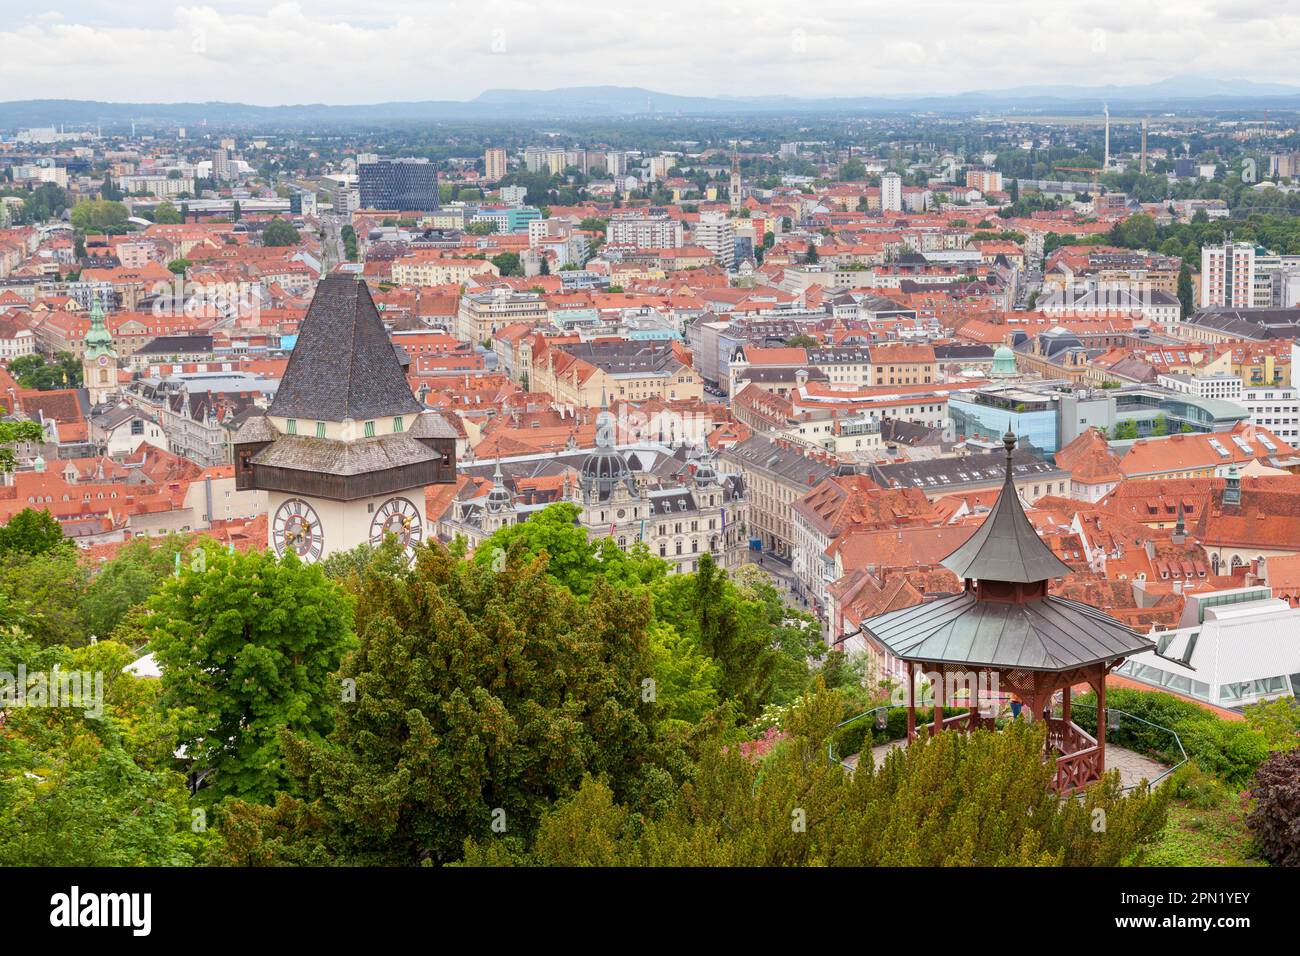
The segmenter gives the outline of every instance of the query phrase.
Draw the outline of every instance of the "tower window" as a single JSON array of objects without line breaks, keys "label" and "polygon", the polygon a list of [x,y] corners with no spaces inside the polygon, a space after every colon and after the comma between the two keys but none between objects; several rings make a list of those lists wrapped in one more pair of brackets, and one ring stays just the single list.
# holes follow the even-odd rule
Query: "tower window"
[{"label": "tower window", "polygon": [[297,424],[296,419],[288,419],[286,422],[286,430],[288,435],[297,435]]},{"label": "tower window", "polygon": [[316,421],[316,438],[326,438],[326,423],[322,421]]},{"label": "tower window", "polygon": [[366,421],[364,424],[364,437],[374,437],[376,433],[375,428],[375,421]]}]

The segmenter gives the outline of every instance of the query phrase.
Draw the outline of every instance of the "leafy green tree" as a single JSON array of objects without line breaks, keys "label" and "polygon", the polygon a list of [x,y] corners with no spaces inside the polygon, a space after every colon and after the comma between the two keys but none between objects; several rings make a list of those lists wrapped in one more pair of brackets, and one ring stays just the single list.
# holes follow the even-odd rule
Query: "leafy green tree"
[{"label": "leafy green tree", "polygon": [[88,632],[102,638],[113,634],[132,608],[145,602],[167,577],[174,572],[176,555],[188,550],[190,540],[184,536],[173,534],[161,540],[142,538],[133,539],[124,544],[114,557],[93,574],[81,600],[81,616]]},{"label": "leafy green tree", "polygon": [[13,446],[19,442],[28,442],[37,443],[43,440],[44,436],[40,423],[24,420],[13,421],[0,419],[0,474],[5,474],[14,470],[17,464]]},{"label": "leafy green tree", "polygon": [[735,700],[744,714],[755,715],[770,698],[779,661],[765,607],[744,597],[708,553],[703,553],[695,574],[672,576],[664,579],[656,589],[656,616],[695,641],[701,653],[717,662],[721,673],[718,689],[722,697]]},{"label": "leafy green tree", "polygon": [[492,257],[491,261],[498,269],[502,276],[515,276],[522,275],[523,271],[518,253],[505,252]]},{"label": "leafy green tree", "polygon": [[571,502],[561,502],[548,506],[527,521],[504,526],[477,547],[472,560],[481,567],[491,568],[504,562],[509,554],[511,559],[530,560],[545,554],[547,558],[547,572],[550,578],[579,597],[590,594],[598,579],[615,586],[646,584],[665,577],[668,564],[653,556],[639,543],[626,552],[610,539],[589,540],[585,529],[577,523],[579,509]]},{"label": "leafy green tree", "polygon": [[87,636],[79,614],[81,596],[86,584],[86,571],[77,562],[74,548],[68,544],[37,555],[15,550],[0,558],[0,606],[7,605],[22,623],[24,631],[41,646],[62,645],[76,647],[86,643]]},{"label": "leafy green tree", "polygon": [[298,231],[291,223],[276,217],[262,230],[262,242],[263,246],[276,247],[292,246],[299,243],[300,239]]},{"label": "leafy green tree", "polygon": [[153,222],[161,224],[180,224],[183,220],[180,212],[172,202],[162,202],[153,210]]},{"label": "leafy green tree", "polygon": [[1300,747],[1300,701],[1293,697],[1282,697],[1271,701],[1257,703],[1244,707],[1244,713],[1249,725],[1263,734],[1269,750],[1286,750]]},{"label": "leafy green tree", "polygon": [[785,342],[788,347],[809,348],[815,348],[820,347],[821,343],[816,339],[811,336],[803,334],[793,336]]},{"label": "leafy green tree", "polygon": [[716,661],[702,653],[692,638],[678,633],[673,626],[655,621],[650,630],[653,659],[656,702],[662,707],[664,718],[695,725],[722,702],[719,692],[721,673]]},{"label": "leafy green tree", "polygon": [[126,206],[120,202],[109,200],[96,200],[86,199],[77,203],[71,210],[71,221],[74,227],[83,233],[119,230],[125,227],[128,216]]},{"label": "leafy green tree", "polygon": [[840,168],[839,175],[839,179],[845,181],[858,181],[866,179],[867,173],[865,165],[861,159],[854,157],[844,162]]},{"label": "leafy green tree", "polygon": [[11,555],[22,555],[29,556],[70,553],[73,545],[64,537],[61,525],[46,509],[37,510],[29,507],[18,512],[5,524],[0,526],[0,557]]},{"label": "leafy green tree", "polygon": [[643,697],[643,683],[652,672],[649,599],[599,583],[584,603],[550,578],[545,557],[526,559],[516,550],[501,570],[461,560],[438,546],[420,550],[414,569],[397,574],[369,571],[358,594],[357,621],[360,645],[343,667],[343,676],[356,682],[356,702],[340,709],[337,729],[324,744],[292,738],[288,745],[294,767],[303,780],[303,797],[268,808],[229,807],[238,817],[240,855],[256,860],[269,842],[295,859],[312,859],[327,851],[337,862],[372,864],[444,863],[459,860],[465,839],[500,832],[525,842],[546,807],[577,788],[586,772],[602,776],[619,797],[635,806],[672,786],[667,773],[655,764],[652,731],[654,704]]},{"label": "leafy green tree", "polygon": [[1183,316],[1191,316],[1195,310],[1195,296],[1191,274],[1191,268],[1187,261],[1183,261],[1180,267],[1177,283],[1177,294]]},{"label": "leafy green tree", "polygon": [[807,245],[805,253],[805,261],[810,264],[817,264],[819,261],[819,254],[816,245],[810,241]]},{"label": "leafy green tree", "polygon": [[54,363],[50,363],[41,355],[22,356],[11,361],[9,370],[23,388],[46,390],[81,387],[82,381],[81,362],[71,353],[61,350],[57,355]]},{"label": "leafy green tree", "polygon": [[0,866],[182,866],[197,863],[211,835],[193,827],[186,781],[171,752],[168,713],[157,707],[158,682],[126,674],[121,670],[135,656],[129,649],[110,641],[72,651],[64,647],[42,648],[29,640],[0,631],[0,670],[15,672],[20,661],[30,673],[49,673],[56,664],[64,671],[100,674],[101,702],[88,687],[81,702],[89,707],[16,707],[7,712],[0,758]]},{"label": "leafy green tree", "polygon": [[180,258],[169,261],[167,265],[168,270],[177,275],[183,275],[192,263],[191,260],[184,258]]},{"label": "leafy green tree", "polygon": [[280,560],[268,552],[229,553],[205,542],[201,562],[189,561],[178,576],[167,578],[148,603],[151,647],[161,668],[164,705],[186,710],[177,733],[198,774],[207,775],[207,796],[214,800],[233,795],[256,801],[269,800],[288,785],[278,733],[283,729],[314,741],[330,731],[341,690],[333,676],[352,641],[352,605],[347,595],[316,566],[302,565],[292,554]]}]

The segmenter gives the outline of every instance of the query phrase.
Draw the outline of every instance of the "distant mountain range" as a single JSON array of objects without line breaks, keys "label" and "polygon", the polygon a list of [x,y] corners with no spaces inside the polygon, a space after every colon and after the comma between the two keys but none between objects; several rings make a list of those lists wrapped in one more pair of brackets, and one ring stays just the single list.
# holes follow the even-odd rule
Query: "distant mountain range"
[{"label": "distant mountain range", "polygon": [[107,126],[192,124],[204,121],[217,126],[282,126],[387,123],[402,121],[621,118],[651,115],[701,116],[927,112],[1099,112],[1104,102],[1116,113],[1266,108],[1277,110],[1300,109],[1300,86],[1184,76],[1144,85],[1070,86],[1028,86],[950,94],[916,94],[830,97],[758,96],[739,97],[674,95],[636,87],[594,86],[539,90],[493,89],[467,101],[390,102],[364,105],[301,104],[266,107],[224,102],[190,103],[123,103],[71,100],[28,100],[0,102],[0,128],[101,123]]}]

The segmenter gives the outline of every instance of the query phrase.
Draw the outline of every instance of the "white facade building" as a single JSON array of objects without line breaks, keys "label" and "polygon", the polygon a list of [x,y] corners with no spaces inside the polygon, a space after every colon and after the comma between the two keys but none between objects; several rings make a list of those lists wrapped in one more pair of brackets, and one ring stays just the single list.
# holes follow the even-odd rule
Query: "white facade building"
[{"label": "white facade building", "polygon": [[903,209],[902,179],[897,173],[890,171],[881,175],[881,209],[885,212],[897,212]]},{"label": "white facade building", "polygon": [[629,245],[638,248],[662,249],[669,248],[681,248],[685,242],[682,223],[665,215],[648,216],[624,215],[612,217],[608,222],[606,229],[607,242],[612,245]]},{"label": "white facade building", "polygon": [[1248,243],[1225,243],[1220,246],[1207,245],[1202,248],[1201,283],[1200,307],[1225,306],[1236,308],[1252,308],[1254,303],[1255,269],[1255,247]]},{"label": "white facade building", "polygon": [[733,266],[735,251],[735,228],[733,223],[725,214],[717,212],[706,212],[701,214],[694,231],[695,243],[709,250],[721,265],[729,269]]},{"label": "white facade building", "polygon": [[1241,390],[1238,402],[1251,412],[1250,424],[1266,429],[1293,446],[1300,442],[1300,391],[1293,387],[1247,387]]}]

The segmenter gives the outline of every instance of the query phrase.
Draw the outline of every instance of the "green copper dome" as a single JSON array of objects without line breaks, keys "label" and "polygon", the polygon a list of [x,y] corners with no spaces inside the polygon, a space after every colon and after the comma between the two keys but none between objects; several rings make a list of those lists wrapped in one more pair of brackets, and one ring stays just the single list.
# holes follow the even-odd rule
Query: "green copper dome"
[{"label": "green copper dome", "polygon": [[992,375],[1017,375],[1017,370],[1015,353],[1008,345],[1001,345],[994,352],[992,371]]},{"label": "green copper dome", "polygon": [[113,350],[112,336],[106,327],[104,313],[98,302],[93,305],[90,316],[91,326],[85,340],[85,354],[89,357],[94,358],[101,354],[111,354]]}]

